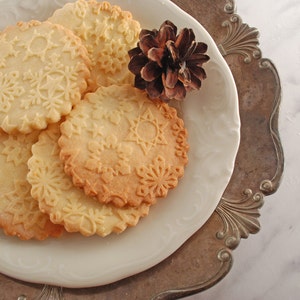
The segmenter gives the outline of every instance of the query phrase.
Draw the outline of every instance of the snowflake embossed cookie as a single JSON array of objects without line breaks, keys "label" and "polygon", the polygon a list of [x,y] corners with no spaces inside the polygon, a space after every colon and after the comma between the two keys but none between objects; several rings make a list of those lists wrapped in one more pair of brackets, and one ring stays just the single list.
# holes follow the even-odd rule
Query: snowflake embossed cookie
[{"label": "snowflake embossed cookie", "polygon": [[0,172],[0,177],[5,184],[0,186],[0,226],[7,235],[15,235],[22,239],[34,239],[41,240],[51,237],[58,237],[64,233],[78,232],[85,236],[98,235],[104,237],[113,233],[120,233],[129,227],[136,226],[140,219],[148,215],[151,207],[161,198],[166,198],[170,190],[176,188],[184,174],[188,159],[188,133],[183,120],[169,101],[183,101],[188,92],[199,89],[206,76],[203,66],[209,59],[206,53],[208,45],[196,41],[192,29],[184,28],[177,34],[177,27],[169,20],[164,21],[158,30],[141,29],[139,22],[133,19],[131,13],[105,1],[87,0],[75,0],[56,10],[47,21],[20,22],[0,32],[0,160],[3,166]]},{"label": "snowflake embossed cookie", "polygon": [[44,240],[50,236],[57,237],[63,233],[63,227],[58,225],[53,224],[50,220],[48,215],[41,212],[38,203],[31,195],[31,186],[26,179],[28,171],[27,162],[32,155],[31,150],[32,145],[37,141],[39,133],[38,131],[28,134],[22,134],[10,135],[0,130],[0,183],[0,226],[8,236],[17,236],[23,240],[35,239],[40,240]]},{"label": "snowflake embossed cookie", "polygon": [[89,60],[87,52],[80,39],[69,30],[61,26],[47,22],[31,21],[26,23],[20,22],[14,26],[7,27],[0,35],[0,127],[8,133],[29,133],[36,129],[44,129],[50,123],[56,122],[71,111],[73,105],[81,100],[82,94],[86,89],[89,76]]},{"label": "snowflake embossed cookie", "polygon": [[143,204],[138,207],[125,207],[119,208],[109,204],[101,204],[95,199],[85,195],[83,191],[73,185],[71,177],[65,174],[63,164],[59,157],[59,147],[57,141],[60,136],[59,124],[52,124],[40,134],[38,142],[33,145],[32,150],[33,154],[28,162],[29,172],[27,178],[32,187],[31,192],[32,196],[39,205],[40,209],[49,215],[51,221],[55,224],[59,224],[63,225],[67,232],[79,232],[84,236],[98,235],[103,237],[113,233],[121,233],[128,227],[135,226],[141,218],[149,214],[149,205]]},{"label": "snowflake embossed cookie", "polygon": [[184,126],[183,120],[178,117],[176,110],[160,100],[151,101],[144,92],[129,85],[113,86],[99,88],[95,93],[89,93],[72,111],[61,125],[61,136],[58,142],[61,148],[60,156],[65,165],[65,172],[72,176],[75,185],[84,189],[87,195],[97,197],[101,203],[112,203],[118,207],[128,206],[137,207],[143,203],[154,204],[159,197],[166,197],[168,190],[177,186],[178,180],[184,173],[184,166],[188,163],[187,152],[189,147],[187,141],[187,132]]},{"label": "snowflake embossed cookie", "polygon": [[60,24],[74,32],[80,38],[87,49],[91,60],[91,78],[89,81],[89,91],[94,91],[100,86],[108,86],[112,84],[117,84],[132,83],[133,77],[126,66],[129,62],[128,50],[136,46],[141,28],[139,22],[133,19],[131,13],[123,10],[118,5],[113,5],[106,1],[84,0],[79,0],[67,4],[60,9],[56,10],[52,16],[48,20],[53,23]]}]

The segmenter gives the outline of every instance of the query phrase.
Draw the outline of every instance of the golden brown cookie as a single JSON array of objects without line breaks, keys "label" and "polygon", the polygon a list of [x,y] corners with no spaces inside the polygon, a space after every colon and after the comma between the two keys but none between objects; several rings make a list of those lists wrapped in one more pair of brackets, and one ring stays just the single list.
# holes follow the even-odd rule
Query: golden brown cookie
[{"label": "golden brown cookie", "polygon": [[59,155],[59,148],[57,141],[60,135],[59,124],[51,124],[49,128],[40,134],[39,140],[32,148],[33,155],[28,164],[30,170],[27,178],[32,186],[31,193],[34,198],[39,202],[40,209],[49,215],[52,222],[64,225],[67,231],[72,232],[79,232],[85,236],[90,236],[96,234],[103,236],[107,236],[113,232],[118,233],[123,232],[127,227],[136,225],[141,217],[147,216],[149,209],[149,205],[144,204],[137,208],[117,208],[110,204],[104,205],[92,198],[85,195],[82,190],[73,186],[71,178],[65,174],[63,164],[60,160]]},{"label": "golden brown cookie", "polygon": [[26,178],[28,172],[27,161],[31,156],[31,145],[37,141],[38,131],[27,135],[17,134],[19,135],[9,135],[0,131],[0,183],[0,226],[7,235],[17,236],[21,239],[25,240],[32,239],[45,240],[48,236],[57,237],[63,233],[63,227],[51,223],[48,215],[42,213],[39,209],[38,202],[31,197],[30,191],[31,187]]},{"label": "golden brown cookie", "polygon": [[187,138],[187,133],[182,119],[177,116],[176,110],[160,100],[154,101],[149,100],[146,93],[129,85],[101,87],[94,93],[87,94],[82,102],[76,106],[61,125],[61,131],[62,135],[58,142],[61,147],[60,156],[65,165],[65,172],[72,176],[74,185],[82,187],[87,195],[96,196],[101,203],[112,203],[119,207],[127,205],[136,207],[143,203],[155,204],[157,197],[166,197],[168,190],[177,186],[178,180],[184,173],[184,166],[188,163],[187,153],[188,149]]},{"label": "golden brown cookie", "polygon": [[53,15],[49,19],[51,22],[60,24],[70,29],[81,38],[89,53],[92,63],[90,87],[90,91],[94,91],[98,86],[114,84],[119,84],[132,82],[134,78],[127,68],[129,61],[128,50],[136,46],[141,28],[139,23],[133,19],[131,13],[127,11],[123,11],[119,6],[113,5],[106,1],[100,2],[93,0],[86,1],[84,0],[79,0],[73,3],[68,3],[62,8],[55,11]]},{"label": "golden brown cookie", "polygon": [[0,35],[0,128],[9,133],[21,132],[28,133],[35,129],[44,129],[48,124],[59,121],[61,116],[69,113],[73,105],[79,102],[87,86],[87,80],[90,75],[89,68],[89,60],[87,52],[80,39],[69,30],[60,25],[55,25],[49,22],[30,21],[26,23],[21,22],[14,26],[7,27]]}]

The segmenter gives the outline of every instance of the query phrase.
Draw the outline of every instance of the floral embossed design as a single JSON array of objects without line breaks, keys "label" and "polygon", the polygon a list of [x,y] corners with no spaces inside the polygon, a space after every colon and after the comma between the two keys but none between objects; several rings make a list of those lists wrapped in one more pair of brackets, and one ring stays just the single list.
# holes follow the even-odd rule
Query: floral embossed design
[{"label": "floral embossed design", "polygon": [[[46,131],[42,132],[38,141],[33,148],[33,155],[28,162],[29,170],[28,180],[32,187],[32,195],[38,202],[41,210],[45,211],[50,216],[50,220],[56,224],[63,224],[68,232],[79,232],[85,236],[90,236],[96,234],[100,236],[106,236],[114,232],[123,232],[127,227],[136,225],[140,218],[147,215],[149,210],[149,205],[144,204],[137,208],[126,207],[122,208],[117,208],[111,205],[102,205],[92,197],[86,196],[82,190],[73,185],[71,177],[67,176],[64,170],[64,165],[60,159],[57,142],[60,136],[59,124],[51,124]],[[54,193],[43,193],[39,194],[35,191],[40,188],[48,188],[49,185],[59,187]],[[40,176],[41,171],[43,172],[43,176]],[[55,198],[59,199],[58,202]],[[43,183],[47,182],[47,185]]]},{"label": "floral embossed design", "polygon": [[106,16],[100,19],[95,19],[94,24],[94,29],[91,38],[96,37],[95,41],[96,45],[100,38],[104,40],[105,41],[111,40],[112,35],[113,37],[112,31],[114,26],[113,22],[111,22],[110,18]]},{"label": "floral embossed design", "polygon": [[168,123],[163,123],[159,122],[157,118],[154,117],[149,107],[144,113],[140,115],[135,119],[129,120],[130,124],[130,132],[127,138],[128,141],[132,141],[137,143],[142,149],[145,155],[147,155],[151,149],[157,145],[166,145],[167,143],[164,135],[164,131]]},{"label": "floral embossed design", "polygon": [[176,137],[175,154],[178,158],[179,157],[183,158],[187,160],[188,159],[187,154],[187,152],[189,148],[186,137],[187,137],[187,132],[184,126],[182,119],[178,119],[172,126],[172,134]]},{"label": "floral embossed design", "polygon": [[53,30],[52,30],[47,33],[43,32],[39,32],[36,28],[32,34],[31,39],[25,42],[19,43],[19,45],[25,49],[24,54],[23,61],[27,61],[30,57],[35,57],[39,58],[42,62],[45,62],[48,50],[55,48],[59,46],[52,41]]},{"label": "floral embossed design", "polygon": [[4,147],[1,153],[7,157],[6,160],[8,162],[12,162],[16,167],[27,162],[27,160],[31,155],[31,149],[32,143],[28,142],[29,140],[34,141],[36,136],[36,132],[32,134],[26,135],[8,135],[7,139],[3,142],[4,146]]},{"label": "floral embossed design", "polygon": [[118,32],[119,32],[124,35],[125,40],[129,43],[134,43],[136,39],[136,34],[137,36],[136,30],[132,30],[131,24],[129,23],[128,22],[126,18],[121,20],[119,25],[118,28]]},{"label": "floral embossed design", "polygon": [[[32,132],[33,129],[42,129],[46,128],[47,124],[59,121],[61,117],[67,115],[71,110],[73,105],[79,102],[83,93],[86,89],[90,73],[87,53],[79,38],[72,34],[63,27],[49,22],[41,22],[33,20],[28,22],[20,22],[14,26],[4,30],[7,40],[13,40],[16,35],[19,39],[16,44],[17,56],[7,59],[5,68],[0,69],[1,74],[0,83],[0,102],[5,102],[2,107],[0,103],[0,121],[2,129],[9,133],[13,133],[17,131],[24,133]],[[2,56],[2,49],[0,46],[0,56]],[[10,78],[9,75],[14,75],[14,78]],[[7,84],[9,90],[7,93]]]},{"label": "floral embossed design", "polygon": [[38,225],[40,228],[44,228],[47,219],[41,213],[38,206],[38,203],[32,199],[30,192],[31,187],[28,182],[23,180],[24,181],[16,181],[14,190],[4,195],[4,197],[7,201],[7,205],[4,210],[4,212],[13,215],[12,225],[22,224],[26,230],[27,230]]},{"label": "floral embossed design", "polygon": [[16,51],[15,46],[18,41],[18,38],[16,37],[8,41],[6,39],[6,34],[2,34],[0,37],[1,50],[0,63],[0,68],[2,68],[6,66],[6,59],[11,56],[14,57],[16,57],[18,53],[18,51]]},{"label": "floral embossed design", "polygon": [[176,139],[175,154],[178,157],[185,159],[186,161],[188,160],[188,156],[187,154],[189,147],[188,142],[187,144],[186,133],[183,131],[179,133]]},{"label": "floral embossed design", "polygon": [[90,44],[87,42],[91,33],[93,30],[93,26],[87,22],[83,20],[81,24],[73,28],[73,31],[76,32],[76,35],[87,44],[85,44],[87,50],[90,55],[90,59],[92,60],[92,66],[96,65],[95,64],[95,63],[91,54],[93,53],[94,49],[94,47]]},{"label": "floral embossed design", "polygon": [[56,205],[59,200],[57,196],[57,190],[68,190],[71,186],[72,182],[70,182],[59,170],[60,166],[59,162],[54,166],[47,165],[47,163],[40,160],[32,161],[32,164],[39,167],[35,167],[34,174],[31,174],[30,178],[30,182],[32,186],[32,194],[35,198],[46,199],[51,199],[47,203],[47,205],[52,206]]},{"label": "floral embossed design", "polygon": [[106,213],[102,214],[100,210],[93,208],[89,208],[82,203],[73,198],[72,194],[66,199],[67,203],[63,209],[63,220],[67,227],[68,228],[72,228],[71,232],[72,231],[79,231],[86,235],[91,235],[95,234],[100,227],[105,223]]},{"label": "floral embossed design", "polygon": [[9,192],[4,195],[6,200],[8,200],[8,202],[14,202],[18,197],[23,198],[27,196],[30,192],[31,185],[30,187],[29,183],[25,180],[14,180],[14,184],[13,182],[14,187],[12,191]]},{"label": "floral embossed design", "polygon": [[59,74],[57,77],[58,73],[50,72],[44,75],[41,81],[41,83],[39,89],[42,96],[41,98],[43,99],[52,98],[60,98],[60,96],[64,94],[64,85],[61,83],[65,80],[63,74]]},{"label": "floral embossed design", "polygon": [[98,125],[97,124],[93,122],[87,129],[87,131],[93,139],[100,138],[98,137],[103,137],[103,127]]},{"label": "floral embossed design", "polygon": [[23,87],[19,86],[18,81],[19,76],[19,72],[15,71],[11,72],[5,73],[0,72],[0,112],[2,112],[7,113],[9,110],[14,99],[22,95],[25,91]]},{"label": "floral embossed design", "polygon": [[88,148],[90,152],[89,158],[85,166],[90,170],[94,170],[101,175],[102,180],[107,183],[111,181],[114,176],[121,175],[126,175],[131,173],[131,168],[129,163],[129,159],[132,152],[132,148],[127,145],[118,141],[117,137],[112,134],[105,139],[103,139],[100,141],[92,141],[88,144]]},{"label": "floral embossed design", "polygon": [[[93,115],[96,119],[102,118],[108,120],[113,124],[117,125],[121,122],[122,116],[123,116],[127,113],[132,111],[133,107],[131,103],[125,97],[124,99],[120,98],[120,95],[116,94],[116,95],[112,93],[107,95],[103,94],[101,97],[92,94],[88,95],[88,98],[90,102],[97,106],[97,109]],[[109,102],[107,101],[106,97],[110,97]],[[102,105],[103,102],[105,102],[105,105]]]},{"label": "floral embossed design", "polygon": [[111,42],[110,43],[106,43],[99,54],[98,63],[99,67],[106,73],[110,72],[111,73],[115,73],[121,71],[128,60],[127,57],[127,45],[123,44],[120,40],[111,40]]},{"label": "floral embossed design", "polygon": [[[170,110],[170,105],[165,105],[165,103],[160,101],[157,101],[153,100],[153,101],[158,108],[166,119],[171,120],[175,119],[177,115],[177,110],[175,108],[171,109]],[[175,104],[182,103],[177,101],[176,101]],[[171,103],[172,102],[168,103],[171,104]]]},{"label": "floral embossed design", "polygon": [[74,15],[80,19],[84,19],[85,18],[88,7],[88,2],[86,1],[76,1],[74,4]]},{"label": "floral embossed design", "polygon": [[60,110],[62,106],[62,101],[69,101],[70,98],[73,98],[73,94],[77,89],[77,80],[78,74],[75,66],[66,66],[59,62],[56,56],[52,55],[50,61],[50,63],[35,73],[30,70],[24,73],[23,79],[31,84],[31,89],[27,98],[22,99],[21,103],[21,107],[27,109],[32,106],[42,104],[48,110],[50,115],[60,114]]},{"label": "floral embossed design", "polygon": [[[70,122],[66,122],[61,125],[68,131],[68,136],[71,137],[74,135],[77,136],[79,136],[83,133],[81,132],[87,128],[88,128],[87,123],[86,121],[88,117],[85,113],[81,112],[80,112],[75,115],[72,118]],[[91,130],[95,128],[93,125],[88,131],[91,132]],[[96,131],[92,133],[96,135]],[[102,134],[98,132],[100,135]]]},{"label": "floral embossed design", "polygon": [[89,54],[91,75],[88,81],[88,91],[93,92],[100,86],[108,86],[112,84],[119,84],[130,83],[132,80],[132,75],[125,66],[129,63],[129,58],[127,51],[135,45],[140,31],[140,26],[138,22],[133,19],[131,14],[121,10],[119,6],[111,4],[105,1],[101,2],[91,1],[77,1],[63,7],[53,14],[49,19],[53,23],[62,25],[72,30],[82,41]]},{"label": "floral embossed design", "polygon": [[72,59],[73,59],[81,55],[80,51],[78,51],[78,40],[76,39],[71,35],[66,35],[62,37],[60,41],[63,46],[62,48],[62,52],[69,53]]},{"label": "floral embossed design", "polygon": [[148,165],[137,168],[136,172],[140,178],[140,185],[137,189],[137,195],[144,197],[166,197],[168,190],[175,187],[178,183],[178,177],[180,177],[180,174],[183,174],[183,167],[172,166],[166,165],[165,159],[161,156],[157,156],[153,161],[153,163]]}]

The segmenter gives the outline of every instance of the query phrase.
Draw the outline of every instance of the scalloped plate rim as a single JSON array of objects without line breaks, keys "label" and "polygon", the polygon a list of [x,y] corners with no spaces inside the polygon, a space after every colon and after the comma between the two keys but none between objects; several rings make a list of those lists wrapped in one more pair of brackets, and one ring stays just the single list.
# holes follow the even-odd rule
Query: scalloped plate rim
[{"label": "scalloped plate rim", "polygon": [[[208,220],[216,207],[230,179],[234,166],[235,158],[238,150],[240,135],[239,137],[240,124],[238,108],[238,99],[236,87],[230,69],[219,52],[211,37],[197,21],[169,0],[151,1],[151,7],[163,9],[166,16],[174,16],[174,23],[182,25],[187,23],[195,30],[196,36],[200,34],[210,46],[210,54],[212,54],[212,60],[216,62],[215,70],[221,72],[227,84],[224,89],[229,89],[230,98],[228,101],[232,108],[231,117],[233,117],[232,126],[227,129],[233,134],[231,146],[228,150],[231,159],[226,158],[226,175],[219,186],[210,204],[204,202],[205,211],[201,213],[199,221],[199,215],[193,216],[187,215],[177,219],[172,223],[162,223],[161,232],[157,233],[156,241],[157,245],[163,245],[163,249],[154,249],[147,247],[150,242],[145,246],[145,239],[141,238],[132,245],[135,237],[143,235],[142,229],[148,229],[152,222],[158,223],[157,218],[171,206],[166,202],[176,197],[177,189],[183,196],[185,191],[183,187],[186,183],[180,183],[176,190],[171,192],[166,201],[156,204],[149,216],[144,219],[134,228],[128,229],[119,236],[114,235],[103,239],[98,237],[84,238],[76,234],[67,236],[62,239],[39,242],[32,241],[24,242],[0,234],[0,241],[2,245],[0,252],[0,271],[9,276],[29,282],[50,284],[73,288],[89,287],[108,284],[143,271],[161,262],[175,251]],[[111,261],[109,270],[106,269],[104,258],[95,265],[100,269],[98,274],[93,273],[95,269],[94,262],[100,249],[89,248],[89,245],[95,246],[101,243],[103,253],[110,250],[111,244],[125,245],[130,254],[123,259],[116,257],[122,260],[122,267],[117,266]],[[153,25],[151,29],[156,27],[166,18],[154,17],[150,10],[146,9],[147,17],[143,11],[133,13],[134,17],[140,21],[143,27]],[[61,241],[67,244],[72,258],[76,254],[71,251],[75,246],[76,251],[88,251],[92,258],[84,257],[81,261],[77,260],[75,270],[71,270],[72,261],[68,261],[67,253],[62,257]],[[184,107],[187,118],[187,127],[194,124],[193,113],[189,109],[188,102]],[[133,1],[112,0],[111,3],[119,4],[123,8],[131,7]],[[146,4],[141,0],[135,0],[141,6]],[[189,171],[192,167],[187,166],[187,176],[189,180]],[[144,23],[141,18],[143,14],[148,21]],[[133,12],[138,11],[138,5],[134,6]],[[217,169],[209,172],[217,172],[218,166],[211,166]],[[29,254],[25,251],[32,251],[35,255]],[[195,93],[191,98],[195,97],[200,94]],[[190,153],[196,157],[198,153]],[[178,231],[172,229],[173,224]],[[55,0],[57,3],[66,1]],[[190,204],[197,205],[193,200]],[[0,0],[0,6],[5,2]],[[195,162],[195,158],[191,157],[192,161]],[[147,236],[146,240],[152,240]],[[89,244],[85,249],[85,243]],[[123,254],[122,249],[118,252]],[[192,214],[192,209],[188,212]],[[146,5],[150,5],[147,1]],[[215,188],[212,184],[211,188]]]}]

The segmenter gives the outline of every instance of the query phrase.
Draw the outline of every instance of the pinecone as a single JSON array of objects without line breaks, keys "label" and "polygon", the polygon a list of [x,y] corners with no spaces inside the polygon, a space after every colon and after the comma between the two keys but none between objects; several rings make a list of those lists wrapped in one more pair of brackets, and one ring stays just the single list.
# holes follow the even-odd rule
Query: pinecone
[{"label": "pinecone", "polygon": [[177,36],[177,27],[171,22],[167,20],[161,25],[159,30],[148,30],[144,29],[140,32],[139,41],[137,47],[129,50],[130,61],[128,67],[135,76],[134,86],[140,89],[145,89],[151,99],[159,98],[166,102],[171,99],[182,100],[185,98],[187,91],[198,89],[201,87],[201,81],[206,78],[206,73],[202,65],[209,60],[209,56],[204,53],[207,51],[207,44],[200,42],[196,42],[194,33],[192,29],[183,28]]}]

